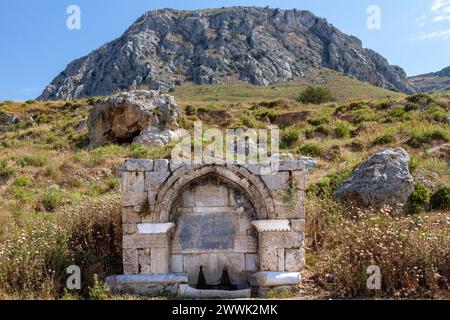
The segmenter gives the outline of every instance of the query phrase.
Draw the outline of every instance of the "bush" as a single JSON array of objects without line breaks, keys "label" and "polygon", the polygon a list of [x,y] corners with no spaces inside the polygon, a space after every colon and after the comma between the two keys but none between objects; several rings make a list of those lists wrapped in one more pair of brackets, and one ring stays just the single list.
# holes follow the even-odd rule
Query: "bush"
[{"label": "bush", "polygon": [[31,179],[25,176],[20,176],[22,177],[18,177],[13,183],[14,186],[19,187],[23,187],[31,185],[32,183]]},{"label": "bush", "polygon": [[130,157],[138,159],[143,159],[147,158],[149,153],[147,148],[138,143],[134,143],[130,145]]},{"label": "bush", "polygon": [[186,115],[190,116],[198,114],[197,113],[197,111],[195,107],[191,105],[187,105],[185,108],[185,111]]},{"label": "bush", "polygon": [[96,275],[95,273],[93,278],[94,282],[93,286],[89,288],[89,298],[92,300],[107,300],[109,297],[109,289],[108,285],[100,281],[97,274]]},{"label": "bush", "polygon": [[374,120],[375,116],[374,112],[368,107],[365,107],[365,108],[355,111],[351,114],[353,114],[353,118],[352,122],[355,124],[361,124],[361,123],[370,121]]},{"label": "bush", "polygon": [[430,202],[430,197],[429,192],[423,184],[417,183],[416,182],[414,192],[411,194],[408,205],[407,210],[408,213],[413,215],[423,213],[425,205]]},{"label": "bush", "polygon": [[11,167],[8,166],[6,158],[2,160],[0,160],[0,177],[4,179],[7,179],[16,174],[17,170],[15,168]]},{"label": "bush", "polygon": [[387,133],[376,138],[374,142],[375,145],[386,145],[391,144],[396,142],[394,135]]},{"label": "bush", "polygon": [[443,210],[450,210],[450,187],[443,187],[438,190],[431,196],[430,203],[432,209]]},{"label": "bush", "polygon": [[322,156],[324,152],[322,148],[319,146],[315,144],[311,143],[305,143],[299,148],[299,152],[303,155],[310,156]]},{"label": "bush", "polygon": [[328,88],[321,86],[308,86],[307,88],[303,90],[297,100],[303,103],[319,104],[332,101],[334,98],[331,92]]},{"label": "bush", "polygon": [[334,132],[337,138],[348,138],[350,135],[350,128],[346,124],[342,122],[338,122],[335,126],[334,128]]},{"label": "bush", "polygon": [[[77,265],[83,270],[82,277],[82,297],[101,298],[105,292],[105,287],[100,282],[108,275],[122,273],[121,260],[121,244],[122,234],[121,229],[120,196],[115,194],[97,200],[83,199],[83,204],[67,206],[52,214],[34,214],[28,213],[17,216],[16,223],[11,226],[5,241],[0,243],[0,295],[5,294],[22,298],[54,299],[63,296],[67,277],[66,268],[71,265]],[[97,280],[94,279],[94,274],[98,274]]]},{"label": "bush", "polygon": [[428,94],[423,93],[419,93],[411,96],[406,97],[406,100],[407,102],[417,104],[423,106],[427,106],[433,102],[433,98]]},{"label": "bush", "polygon": [[396,118],[403,118],[408,113],[404,110],[406,109],[402,106],[398,106],[388,114],[391,115],[389,116]]},{"label": "bush", "polygon": [[30,166],[41,167],[45,166],[48,162],[48,160],[45,156],[39,155],[27,155],[17,159],[17,163],[22,166]]},{"label": "bush", "polygon": [[297,143],[299,139],[299,135],[300,135],[298,130],[290,130],[286,132],[282,135],[280,147],[283,149],[285,149],[291,147]]},{"label": "bush", "polygon": [[43,197],[42,202],[43,207],[48,211],[53,211],[62,203],[64,195],[62,191],[60,190],[58,186],[54,185],[56,186],[50,186],[46,191]]},{"label": "bush", "polygon": [[306,121],[310,124],[314,126],[318,126],[322,124],[326,124],[330,122],[330,116],[323,114],[320,115],[313,118],[310,118]]},{"label": "bush", "polygon": [[[317,274],[318,284],[338,297],[371,297],[375,296],[400,298],[431,297],[435,294],[447,291],[450,277],[450,243],[445,232],[440,232],[420,226],[412,218],[392,219],[387,211],[360,214],[358,218],[347,218],[333,224],[331,229],[326,230],[327,238],[325,256],[317,268],[321,270]],[[381,281],[381,289],[374,291],[367,288],[368,273],[367,268],[373,265],[378,266],[382,274]]]},{"label": "bush", "polygon": [[441,140],[447,142],[448,140],[448,134],[445,129],[444,129],[440,127],[431,127],[433,128],[428,128],[424,130],[420,130],[414,129],[410,134],[410,138],[408,142],[411,146],[418,147],[431,142],[435,140]]}]

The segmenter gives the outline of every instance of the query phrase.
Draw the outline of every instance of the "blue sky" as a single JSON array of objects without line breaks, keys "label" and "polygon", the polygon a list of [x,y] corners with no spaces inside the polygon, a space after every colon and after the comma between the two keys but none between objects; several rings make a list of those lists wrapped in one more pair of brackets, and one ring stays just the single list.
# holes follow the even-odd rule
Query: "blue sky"
[{"label": "blue sky", "polygon": [[[197,1],[105,0],[42,0],[38,1],[22,0],[0,0],[0,100],[24,100],[37,97],[46,85],[74,59],[87,54],[101,45],[119,36],[140,16],[147,11],[162,8],[195,9],[239,5],[305,9],[325,18],[344,32],[358,37],[362,40],[365,47],[372,48],[383,55],[393,64],[399,65],[405,69],[409,76],[439,70],[450,65],[450,0],[318,0],[256,1],[221,0]],[[69,15],[65,12],[70,5],[78,5],[81,10],[81,30],[69,30],[65,25]],[[381,11],[381,30],[371,30],[367,28],[367,8],[371,5],[377,5]]]}]

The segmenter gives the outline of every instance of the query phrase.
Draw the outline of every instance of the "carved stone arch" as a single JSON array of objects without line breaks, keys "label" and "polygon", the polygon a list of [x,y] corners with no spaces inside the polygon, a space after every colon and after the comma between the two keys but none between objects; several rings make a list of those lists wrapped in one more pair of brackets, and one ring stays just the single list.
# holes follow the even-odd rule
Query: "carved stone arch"
[{"label": "carved stone arch", "polygon": [[207,175],[214,175],[235,186],[243,191],[252,205],[255,211],[257,219],[262,220],[274,215],[275,206],[268,189],[260,177],[251,174],[251,172],[244,168],[231,165],[224,166],[222,165],[203,165],[199,166],[183,166],[176,170],[173,174],[163,185],[159,191],[155,207],[156,220],[162,223],[170,222],[170,214],[172,206],[176,198],[187,185],[198,179]]}]

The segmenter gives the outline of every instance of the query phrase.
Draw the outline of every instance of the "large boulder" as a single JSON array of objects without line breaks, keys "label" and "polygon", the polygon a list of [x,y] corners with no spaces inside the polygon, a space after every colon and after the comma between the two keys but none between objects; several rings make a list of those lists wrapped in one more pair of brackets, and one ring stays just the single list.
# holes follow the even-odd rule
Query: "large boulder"
[{"label": "large boulder", "polygon": [[409,156],[407,152],[401,148],[395,149],[382,149],[358,166],[349,179],[343,182],[338,188],[334,196],[335,200],[351,205],[355,205],[360,208],[370,208],[378,209],[388,206],[394,210],[402,210],[408,202],[409,198],[414,190],[414,182],[409,170]]},{"label": "large boulder", "polygon": [[150,146],[162,146],[168,144],[175,135],[178,128],[179,109],[175,101],[174,97],[153,91],[135,90],[137,91],[124,92],[113,95],[107,99],[106,103],[94,107],[89,114],[88,124],[90,147],[96,147],[108,143],[126,143],[135,142]]}]

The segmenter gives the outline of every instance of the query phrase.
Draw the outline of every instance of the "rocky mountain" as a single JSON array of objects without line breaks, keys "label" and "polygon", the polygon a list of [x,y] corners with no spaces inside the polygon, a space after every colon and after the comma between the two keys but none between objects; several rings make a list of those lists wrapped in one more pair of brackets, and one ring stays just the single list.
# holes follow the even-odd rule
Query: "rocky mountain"
[{"label": "rocky mountain", "polygon": [[440,71],[411,77],[409,79],[420,91],[425,92],[448,91],[450,91],[450,67],[446,67]]},{"label": "rocky mountain", "polygon": [[314,68],[330,68],[377,86],[408,93],[416,92],[416,88],[410,84],[404,71],[399,67],[390,65],[386,59],[372,50],[363,48],[361,41],[353,36],[346,35],[325,20],[307,11],[246,7],[227,8],[192,11],[182,11],[167,9],[149,12],[142,16],[119,38],[102,46],[88,55],[72,62],[44,91],[38,99],[70,99],[96,95],[108,95],[115,91],[134,89],[142,87],[164,91],[187,82],[199,84],[211,84],[237,80],[264,86],[293,80],[303,77]]}]

